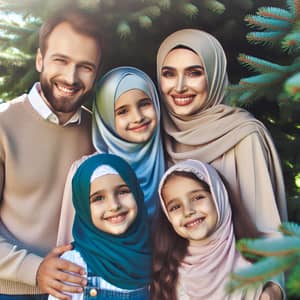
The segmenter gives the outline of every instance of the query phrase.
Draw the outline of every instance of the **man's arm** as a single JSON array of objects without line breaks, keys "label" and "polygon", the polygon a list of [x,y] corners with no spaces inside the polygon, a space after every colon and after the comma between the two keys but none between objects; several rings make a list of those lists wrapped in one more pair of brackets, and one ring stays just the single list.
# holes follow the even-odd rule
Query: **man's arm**
[{"label": "man's arm", "polygon": [[87,285],[87,280],[83,276],[85,272],[84,268],[67,260],[60,258],[63,253],[72,249],[72,244],[66,245],[54,248],[44,259],[41,263],[38,269],[37,274],[37,283],[42,292],[49,294],[58,299],[65,300],[70,300],[71,296],[64,294],[64,292],[73,293],[83,293],[83,286]]}]

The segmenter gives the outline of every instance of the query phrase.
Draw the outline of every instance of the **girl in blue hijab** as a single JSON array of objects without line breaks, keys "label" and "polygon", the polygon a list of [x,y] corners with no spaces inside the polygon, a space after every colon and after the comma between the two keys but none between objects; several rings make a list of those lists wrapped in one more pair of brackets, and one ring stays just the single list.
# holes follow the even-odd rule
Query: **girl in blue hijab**
[{"label": "girl in blue hijab", "polygon": [[[159,202],[158,191],[159,182],[164,173],[165,167],[164,156],[161,135],[159,98],[154,84],[150,77],[142,71],[136,68],[123,66],[113,69],[104,75],[96,87],[96,97],[93,104],[93,119],[92,138],[94,146],[98,153],[111,153],[123,158],[132,167],[135,172],[144,195],[144,199],[148,214],[152,218]],[[75,172],[80,165],[87,157],[83,158],[73,163],[67,177],[63,199],[58,234],[57,245],[68,244],[72,239],[72,234],[71,230],[74,217],[74,209],[72,204],[71,187],[72,178]]]},{"label": "girl in blue hijab", "polygon": [[[74,176],[72,182],[72,197],[75,210],[75,217],[73,226],[74,250],[64,253],[62,257],[82,266],[86,269],[88,283],[82,294],[72,294],[72,300],[92,299],[97,300],[124,299],[147,300],[151,275],[151,254],[147,213],[144,203],[143,195],[134,172],[126,161],[117,156],[109,154],[98,154],[90,157],[81,164]],[[54,298],[50,296],[49,300]]]},{"label": "girl in blue hijab", "polygon": [[148,75],[140,70],[133,67],[119,67],[107,72],[96,87],[97,93],[93,108],[93,127],[92,131],[93,143],[98,152],[111,153],[118,155],[127,161],[135,171],[145,197],[145,202],[149,215],[152,216],[158,203],[158,198],[157,191],[159,182],[165,170],[164,156],[160,131],[160,113],[159,98],[154,84]]}]

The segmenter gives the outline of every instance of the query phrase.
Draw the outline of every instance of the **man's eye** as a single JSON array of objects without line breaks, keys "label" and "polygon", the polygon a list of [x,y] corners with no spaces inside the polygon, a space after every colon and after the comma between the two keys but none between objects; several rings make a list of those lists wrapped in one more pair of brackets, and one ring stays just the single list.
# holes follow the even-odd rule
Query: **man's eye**
[{"label": "man's eye", "polygon": [[65,63],[67,62],[63,59],[61,58],[58,58],[54,59],[55,62],[60,63]]}]

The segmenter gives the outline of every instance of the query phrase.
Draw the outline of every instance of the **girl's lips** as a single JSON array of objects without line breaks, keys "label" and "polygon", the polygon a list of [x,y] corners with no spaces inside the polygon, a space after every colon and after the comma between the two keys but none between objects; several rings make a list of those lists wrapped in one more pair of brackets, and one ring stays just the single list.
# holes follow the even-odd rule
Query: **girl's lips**
[{"label": "girl's lips", "polygon": [[152,122],[150,121],[143,123],[137,126],[129,128],[129,130],[137,132],[146,130],[150,124]]},{"label": "girl's lips", "polygon": [[115,215],[110,216],[105,218],[105,220],[113,224],[118,224],[123,222],[126,218],[128,212],[127,211],[125,212],[119,213]]},{"label": "girl's lips", "polygon": [[188,229],[192,229],[197,226],[197,225],[202,223],[204,221],[205,217],[201,217],[197,218],[184,224],[184,228],[185,227]]}]

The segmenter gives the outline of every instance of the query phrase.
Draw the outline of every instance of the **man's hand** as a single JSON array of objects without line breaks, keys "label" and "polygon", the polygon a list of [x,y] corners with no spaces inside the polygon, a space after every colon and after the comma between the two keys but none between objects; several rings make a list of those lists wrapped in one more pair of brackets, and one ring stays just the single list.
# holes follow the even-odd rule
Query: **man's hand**
[{"label": "man's hand", "polygon": [[82,277],[85,273],[85,269],[77,265],[61,258],[60,257],[63,253],[72,249],[72,245],[68,244],[63,246],[55,247],[44,259],[41,263],[37,272],[37,283],[42,292],[49,294],[59,299],[64,300],[68,300],[72,298],[62,292],[75,293],[83,293],[83,286],[85,286],[87,282],[86,278]]},{"label": "man's hand", "polygon": [[264,288],[262,293],[259,299],[260,300],[282,300],[283,298],[282,292],[280,287],[278,285],[271,282],[269,282]]}]

